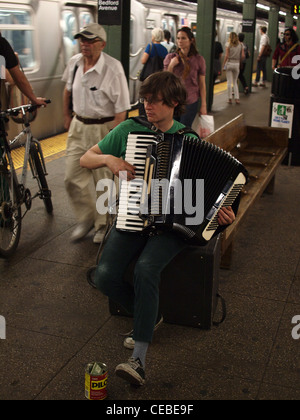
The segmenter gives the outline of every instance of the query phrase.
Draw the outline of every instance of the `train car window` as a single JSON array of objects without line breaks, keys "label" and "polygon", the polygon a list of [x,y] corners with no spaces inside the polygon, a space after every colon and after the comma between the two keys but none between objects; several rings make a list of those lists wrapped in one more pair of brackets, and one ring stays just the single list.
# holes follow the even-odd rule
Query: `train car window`
[{"label": "train car window", "polygon": [[94,19],[92,13],[89,11],[85,11],[85,10],[80,12],[79,20],[80,22],[80,28],[82,28],[87,25],[94,22]]},{"label": "train car window", "polygon": [[79,52],[78,47],[77,41],[74,40],[74,36],[79,30],[75,13],[70,10],[66,10],[62,12],[62,19],[61,23],[63,34],[63,38],[65,57],[65,65],[72,56]]},{"label": "train car window", "polygon": [[33,69],[36,65],[34,42],[34,28],[32,15],[29,10],[23,10],[19,9],[17,10],[0,8],[0,28],[2,36],[7,39],[18,56],[21,66],[25,69]]}]

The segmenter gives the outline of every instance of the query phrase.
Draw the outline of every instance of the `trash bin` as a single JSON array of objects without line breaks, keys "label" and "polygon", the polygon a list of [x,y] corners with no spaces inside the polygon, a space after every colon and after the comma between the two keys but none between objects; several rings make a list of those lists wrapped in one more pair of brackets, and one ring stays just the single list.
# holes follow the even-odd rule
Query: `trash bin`
[{"label": "trash bin", "polygon": [[300,165],[300,83],[300,79],[294,67],[283,67],[275,70],[273,77],[270,113],[270,127],[281,127],[289,129],[289,144],[288,155],[283,163],[290,165]]}]

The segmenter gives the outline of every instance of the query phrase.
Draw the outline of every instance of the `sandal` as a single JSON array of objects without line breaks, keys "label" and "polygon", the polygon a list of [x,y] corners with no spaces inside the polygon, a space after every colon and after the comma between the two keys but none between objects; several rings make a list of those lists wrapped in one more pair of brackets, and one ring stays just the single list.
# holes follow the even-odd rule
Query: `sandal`
[{"label": "sandal", "polygon": [[227,102],[228,104],[232,104],[232,100],[230,98]]},{"label": "sandal", "polygon": [[240,104],[240,101],[238,100],[236,100],[236,104]]}]

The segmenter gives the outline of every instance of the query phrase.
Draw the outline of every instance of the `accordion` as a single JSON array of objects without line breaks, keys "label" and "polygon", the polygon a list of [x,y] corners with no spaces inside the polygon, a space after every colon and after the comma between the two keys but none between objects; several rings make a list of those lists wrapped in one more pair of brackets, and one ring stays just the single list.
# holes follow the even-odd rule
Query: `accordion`
[{"label": "accordion", "polygon": [[248,173],[242,164],[230,154],[216,146],[200,139],[180,134],[166,134],[130,133],[128,139],[125,160],[136,167],[136,178],[131,181],[123,181],[120,188],[119,205],[116,227],[120,231],[149,233],[162,230],[172,230],[178,233],[193,244],[204,245],[212,238],[219,228],[218,219],[218,211],[225,206],[231,206],[235,203],[236,211],[238,204],[238,197],[248,178]]}]

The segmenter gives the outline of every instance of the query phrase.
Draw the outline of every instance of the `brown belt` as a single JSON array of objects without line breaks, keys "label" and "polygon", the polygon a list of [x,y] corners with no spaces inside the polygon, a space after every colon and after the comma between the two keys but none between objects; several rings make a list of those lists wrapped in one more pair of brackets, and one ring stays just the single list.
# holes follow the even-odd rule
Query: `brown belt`
[{"label": "brown belt", "polygon": [[100,124],[98,125],[104,124],[108,122],[114,121],[115,117],[109,117],[100,119],[96,119],[84,118],[77,115],[76,116],[77,120],[78,120],[84,124],[89,125],[93,125]]}]

